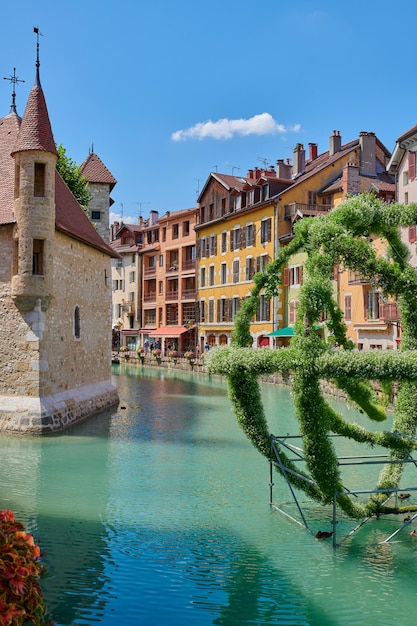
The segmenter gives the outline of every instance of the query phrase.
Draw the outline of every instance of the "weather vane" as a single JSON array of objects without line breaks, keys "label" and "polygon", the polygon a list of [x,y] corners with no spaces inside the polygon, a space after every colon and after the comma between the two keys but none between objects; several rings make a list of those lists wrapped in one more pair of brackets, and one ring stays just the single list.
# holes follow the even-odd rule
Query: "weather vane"
[{"label": "weather vane", "polygon": [[39,61],[39,36],[43,36],[38,27],[34,27],[33,30],[35,34],[36,32],[37,38],[37,57],[36,66],[38,69],[40,64]]},{"label": "weather vane", "polygon": [[26,82],[22,79],[19,79],[16,75],[16,68],[14,68],[13,72],[13,76],[7,77],[3,77],[5,81],[6,80],[10,81],[11,84],[13,84],[12,98],[11,111],[16,112],[16,105],[15,101],[16,95],[15,88],[16,84],[22,82],[20,83]]}]

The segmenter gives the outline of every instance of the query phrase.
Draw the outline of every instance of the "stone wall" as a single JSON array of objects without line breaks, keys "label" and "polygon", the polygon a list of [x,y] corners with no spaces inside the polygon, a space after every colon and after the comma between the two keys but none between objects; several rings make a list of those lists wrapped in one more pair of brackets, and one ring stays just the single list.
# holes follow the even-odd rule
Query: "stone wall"
[{"label": "stone wall", "polygon": [[[0,357],[0,430],[43,433],[58,430],[101,409],[119,402],[117,392],[110,379],[111,345],[110,257],[58,232],[53,237],[53,295],[45,311],[39,299],[31,311],[20,311],[11,297],[11,279],[14,248],[11,227],[3,227],[0,231],[0,315],[2,334]],[[80,312],[80,338],[74,336],[74,313],[76,305]]]}]

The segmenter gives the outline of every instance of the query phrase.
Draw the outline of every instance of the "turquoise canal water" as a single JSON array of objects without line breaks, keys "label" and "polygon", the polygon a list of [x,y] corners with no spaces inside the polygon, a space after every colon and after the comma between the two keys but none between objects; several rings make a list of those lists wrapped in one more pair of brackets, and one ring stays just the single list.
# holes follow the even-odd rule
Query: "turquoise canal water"
[{"label": "turquoise canal water", "polygon": [[[409,527],[389,543],[379,543],[402,524],[397,517],[371,520],[334,550],[330,542],[317,540],[306,530],[269,505],[269,465],[249,443],[235,422],[224,382],[197,374],[153,368],[145,369],[122,365],[113,377],[121,399],[120,407],[95,417],[56,437],[34,438],[1,435],[0,508],[11,508],[40,542],[51,576],[44,584],[47,603],[58,625],[228,625],[412,625],[417,621],[417,540],[410,536]],[[296,433],[291,396],[289,390],[265,385],[262,390],[272,432],[276,434]],[[305,503],[313,531],[330,529],[329,511]],[[276,474],[273,498],[275,502],[291,502],[284,480]],[[361,485],[363,468],[351,468],[347,481]],[[347,418],[359,422],[362,416],[339,403]]]}]

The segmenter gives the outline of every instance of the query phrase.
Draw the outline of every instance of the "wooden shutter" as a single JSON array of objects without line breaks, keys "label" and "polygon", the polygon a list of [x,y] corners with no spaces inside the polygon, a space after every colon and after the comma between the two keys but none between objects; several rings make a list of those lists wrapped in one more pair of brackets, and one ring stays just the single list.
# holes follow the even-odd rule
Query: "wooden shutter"
[{"label": "wooden shutter", "polygon": [[364,319],[367,320],[368,320],[369,312],[368,296],[368,292],[366,291],[365,290],[363,294],[364,306]]},{"label": "wooden shutter", "polygon": [[290,284],[290,272],[289,268],[284,268],[283,277],[283,286],[284,286],[288,287]]},{"label": "wooden shutter", "polygon": [[265,317],[266,321],[269,321],[271,316],[271,300],[269,297],[266,301],[266,308],[265,306],[266,311],[266,315]]},{"label": "wooden shutter", "polygon": [[268,218],[267,223],[267,239],[266,239],[269,243],[271,240],[271,222],[272,224],[271,218]]},{"label": "wooden shutter", "polygon": [[416,240],[416,225],[412,225],[414,226],[410,226],[408,230],[408,240],[410,243],[414,243]]},{"label": "wooden shutter", "polygon": [[416,152],[414,151],[409,151],[408,156],[408,178],[410,182],[414,180],[416,175]]}]

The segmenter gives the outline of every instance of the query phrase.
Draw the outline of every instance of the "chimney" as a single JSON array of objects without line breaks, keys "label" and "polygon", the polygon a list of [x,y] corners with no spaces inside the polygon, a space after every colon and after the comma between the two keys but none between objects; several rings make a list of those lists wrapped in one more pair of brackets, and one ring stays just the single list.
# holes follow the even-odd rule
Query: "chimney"
[{"label": "chimney", "polygon": [[334,130],[332,135],[330,136],[329,143],[329,156],[332,156],[341,150],[341,143],[342,139],[341,138],[340,131],[338,131]]},{"label": "chimney", "polygon": [[251,170],[248,170],[247,177],[249,179],[253,179],[253,169],[249,169]]},{"label": "chimney", "polygon": [[143,217],[140,215],[138,218],[138,223],[139,227],[142,227],[143,225]]},{"label": "chimney", "polygon": [[151,210],[150,213],[150,225],[155,225],[158,221],[159,215],[158,211],[155,210]]},{"label": "chimney", "polygon": [[343,198],[346,198],[348,194],[352,194],[356,195],[359,194],[359,167],[351,162],[347,162],[343,169],[342,178],[342,186]]},{"label": "chimney", "polygon": [[361,132],[359,137],[360,147],[360,171],[361,175],[376,177],[377,172],[376,171],[376,137],[374,133],[370,132]]},{"label": "chimney", "polygon": [[294,161],[293,170],[293,178],[295,178],[304,172],[305,168],[305,150],[303,144],[297,143],[293,151],[294,155],[293,163]]},{"label": "chimney", "polygon": [[312,161],[316,159],[318,155],[318,147],[317,143],[309,143],[309,161]]},{"label": "chimney", "polygon": [[286,163],[285,164],[283,159],[279,159],[276,163],[276,172],[277,178],[284,180],[291,180],[292,178],[292,170],[291,165],[289,160],[288,158]]}]

